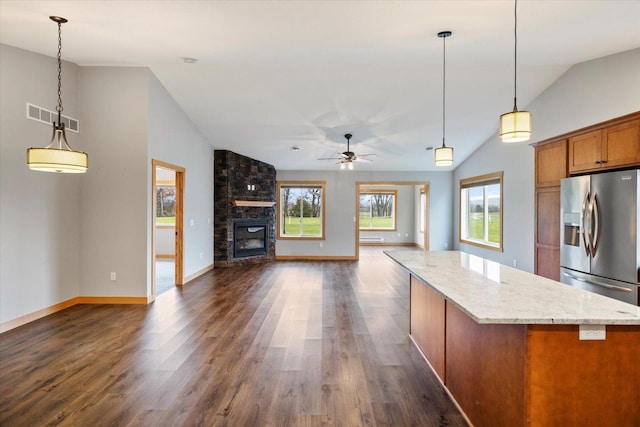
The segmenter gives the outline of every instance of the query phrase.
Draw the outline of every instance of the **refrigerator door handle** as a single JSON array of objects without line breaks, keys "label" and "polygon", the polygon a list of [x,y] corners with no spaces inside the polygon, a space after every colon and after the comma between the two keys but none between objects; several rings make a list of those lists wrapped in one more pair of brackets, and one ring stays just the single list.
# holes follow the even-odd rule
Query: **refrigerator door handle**
[{"label": "refrigerator door handle", "polygon": [[632,292],[632,290],[631,289],[619,286],[611,285],[582,278],[578,277],[575,276],[565,272],[563,272],[563,275],[572,279],[589,284],[607,288],[610,289],[625,292]]},{"label": "refrigerator door handle", "polygon": [[582,206],[582,218],[581,222],[582,232],[582,236],[584,247],[587,257],[591,255],[590,245],[590,241],[587,240],[587,236],[588,230],[587,224],[589,223],[589,215],[588,210],[590,203],[590,194],[591,193],[587,192],[584,199]]},{"label": "refrigerator door handle", "polygon": [[600,239],[601,220],[601,216],[599,200],[597,194],[594,194],[592,201],[593,205],[592,210],[592,217],[591,219],[593,223],[593,240],[591,246],[592,257],[595,257]]}]

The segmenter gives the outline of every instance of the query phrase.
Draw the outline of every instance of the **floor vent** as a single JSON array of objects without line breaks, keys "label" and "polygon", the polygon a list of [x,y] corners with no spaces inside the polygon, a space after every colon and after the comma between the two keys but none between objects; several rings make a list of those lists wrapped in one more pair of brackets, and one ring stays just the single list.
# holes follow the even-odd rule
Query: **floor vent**
[{"label": "floor vent", "polygon": [[[27,118],[44,124],[51,125],[53,121],[57,121],[57,112],[40,107],[30,103],[26,103],[26,114]],[[79,133],[79,121],[63,114],[60,118],[65,125],[66,130]]]}]

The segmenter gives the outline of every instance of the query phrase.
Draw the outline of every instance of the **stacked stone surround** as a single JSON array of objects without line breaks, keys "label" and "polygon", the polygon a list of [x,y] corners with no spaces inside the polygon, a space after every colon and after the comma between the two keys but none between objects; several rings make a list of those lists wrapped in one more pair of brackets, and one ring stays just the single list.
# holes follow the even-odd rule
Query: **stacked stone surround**
[{"label": "stacked stone surround", "polygon": [[[276,219],[276,206],[270,207],[241,207],[232,205],[233,200],[276,202],[276,171],[273,166],[227,150],[214,150],[214,267],[230,267],[236,265],[272,261],[275,257]],[[233,258],[233,219],[251,219],[265,217],[268,221],[268,243],[267,254],[236,259]],[[255,185],[255,191],[247,190],[247,185]]]}]

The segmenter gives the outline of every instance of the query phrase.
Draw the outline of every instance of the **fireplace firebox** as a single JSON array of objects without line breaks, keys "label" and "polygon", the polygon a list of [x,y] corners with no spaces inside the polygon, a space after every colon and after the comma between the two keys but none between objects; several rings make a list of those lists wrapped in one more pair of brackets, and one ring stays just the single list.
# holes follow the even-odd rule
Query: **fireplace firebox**
[{"label": "fireplace firebox", "polygon": [[240,258],[259,255],[263,255],[267,254],[268,242],[268,220],[264,218],[257,219],[233,219],[233,250],[234,258]]}]

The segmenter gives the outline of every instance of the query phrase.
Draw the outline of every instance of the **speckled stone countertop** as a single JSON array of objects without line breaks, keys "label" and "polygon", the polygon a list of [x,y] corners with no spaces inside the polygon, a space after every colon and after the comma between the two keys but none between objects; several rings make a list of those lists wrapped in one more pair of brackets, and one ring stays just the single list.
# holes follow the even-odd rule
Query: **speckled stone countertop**
[{"label": "speckled stone countertop", "polygon": [[525,324],[563,324],[640,325],[640,307],[582,290],[545,278],[462,252],[452,251],[434,252],[392,250],[384,252],[415,276],[419,278],[468,315],[478,323]]}]

